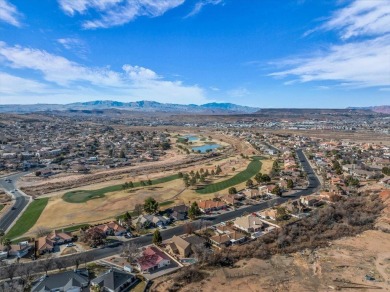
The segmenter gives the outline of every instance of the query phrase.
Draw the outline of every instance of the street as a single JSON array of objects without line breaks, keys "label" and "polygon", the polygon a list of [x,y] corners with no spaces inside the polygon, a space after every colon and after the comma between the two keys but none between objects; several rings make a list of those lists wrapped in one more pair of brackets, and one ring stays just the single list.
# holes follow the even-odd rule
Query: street
[{"label": "street", "polygon": [[[12,208],[9,208],[6,212],[0,219],[0,229],[7,231],[7,230],[27,205],[29,201],[29,197],[27,197],[23,194],[17,190],[11,193],[11,191],[17,189],[16,184],[17,180],[21,177],[25,175],[30,172],[23,172],[15,174],[0,179],[0,188],[4,189],[7,192],[12,194],[13,198],[13,203]],[[10,179],[12,181],[7,183],[6,179]]]}]

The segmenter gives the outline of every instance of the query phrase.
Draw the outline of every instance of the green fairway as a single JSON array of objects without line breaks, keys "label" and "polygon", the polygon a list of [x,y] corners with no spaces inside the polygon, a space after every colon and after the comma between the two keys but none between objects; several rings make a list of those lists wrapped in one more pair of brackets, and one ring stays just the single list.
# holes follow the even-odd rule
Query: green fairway
[{"label": "green fairway", "polygon": [[35,200],[29,205],[25,211],[6,235],[7,238],[12,239],[20,236],[24,234],[31,229],[34,224],[36,223],[48,202],[49,198],[43,198]]},{"label": "green fairway", "polygon": [[[103,198],[107,193],[112,192],[123,190],[122,184],[118,184],[120,185],[115,185],[95,190],[80,190],[76,191],[68,192],[63,195],[63,200],[69,203],[82,203],[92,199]],[[179,178],[177,174],[169,176],[152,180],[152,185],[160,184],[174,180]],[[133,187],[141,187],[141,182],[135,182]]]},{"label": "green fairway", "polygon": [[260,173],[262,163],[260,161],[261,157],[252,157],[252,161],[250,162],[245,170],[226,180],[212,184],[207,185],[203,188],[196,190],[197,193],[204,194],[214,193],[239,184],[245,182],[249,179],[256,175],[259,171]]}]

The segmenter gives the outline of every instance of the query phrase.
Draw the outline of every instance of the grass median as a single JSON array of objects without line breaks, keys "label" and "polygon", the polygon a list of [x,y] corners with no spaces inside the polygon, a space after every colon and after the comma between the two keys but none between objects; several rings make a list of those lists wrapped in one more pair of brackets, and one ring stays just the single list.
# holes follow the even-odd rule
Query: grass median
[{"label": "grass median", "polygon": [[7,238],[12,239],[16,238],[21,236],[30,230],[34,225],[36,223],[48,202],[49,198],[44,198],[35,200],[29,204],[27,208],[23,214],[19,218],[14,225],[6,235]]},{"label": "grass median", "polygon": [[252,161],[250,162],[245,170],[226,180],[219,182],[207,185],[195,191],[198,193],[201,194],[207,194],[217,192],[237,185],[246,181],[254,176],[260,172],[262,164],[261,161],[261,157],[256,156],[252,157]]},{"label": "grass median", "polygon": [[[63,200],[69,203],[83,203],[93,199],[102,198],[108,193],[123,190],[123,184],[118,184],[120,185],[115,185],[94,190],[81,190],[68,192],[63,195]],[[152,186],[155,185],[171,181],[179,178],[177,173],[169,176],[152,180]],[[134,188],[141,187],[141,182],[133,182]],[[147,185],[149,187],[151,186]]]}]

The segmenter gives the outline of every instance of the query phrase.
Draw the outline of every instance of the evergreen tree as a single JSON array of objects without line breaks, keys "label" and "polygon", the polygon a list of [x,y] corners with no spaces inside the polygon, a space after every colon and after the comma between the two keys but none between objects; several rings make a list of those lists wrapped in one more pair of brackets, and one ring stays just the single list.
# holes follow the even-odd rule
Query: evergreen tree
[{"label": "evergreen tree", "polygon": [[160,245],[162,242],[162,237],[159,230],[157,229],[156,229],[153,234],[153,241],[152,239],[153,244]]}]

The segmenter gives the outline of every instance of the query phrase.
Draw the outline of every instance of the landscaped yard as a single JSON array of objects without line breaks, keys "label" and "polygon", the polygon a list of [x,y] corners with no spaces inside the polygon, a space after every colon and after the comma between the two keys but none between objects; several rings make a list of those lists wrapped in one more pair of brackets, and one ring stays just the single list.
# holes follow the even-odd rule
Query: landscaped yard
[{"label": "landscaped yard", "polygon": [[262,164],[260,160],[261,160],[261,157],[252,157],[252,161],[248,164],[247,168],[234,176],[226,180],[219,182],[207,185],[204,187],[197,190],[196,191],[197,193],[204,194],[214,193],[239,184],[245,182],[249,179],[256,175],[261,169]]},{"label": "landscaped yard", "polygon": [[37,221],[48,202],[49,198],[38,199],[33,201],[27,208],[11,229],[7,234],[6,237],[10,239],[16,238],[22,235],[28,231]]},{"label": "landscaped yard", "polygon": [[[106,197],[105,196],[106,193],[118,191],[123,190],[122,184],[118,185],[115,185],[95,190],[81,190],[68,192],[63,195],[63,200],[69,203],[83,203],[89,200]],[[179,178],[177,174],[169,176],[152,180],[152,185],[160,184],[171,181]],[[141,187],[141,182],[134,182],[134,187]]]}]

